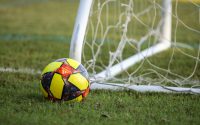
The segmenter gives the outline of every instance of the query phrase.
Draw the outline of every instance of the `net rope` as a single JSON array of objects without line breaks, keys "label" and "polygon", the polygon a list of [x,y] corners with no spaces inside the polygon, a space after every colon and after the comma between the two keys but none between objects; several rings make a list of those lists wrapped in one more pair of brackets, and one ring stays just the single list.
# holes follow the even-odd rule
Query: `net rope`
[{"label": "net rope", "polygon": [[[154,0],[95,0],[90,13],[90,17],[84,42],[83,63],[92,77],[103,70],[107,70],[109,74],[109,69],[114,65],[121,62],[128,57],[141,52],[141,51],[158,43],[160,37],[162,19],[161,13],[163,8],[162,5],[162,1]],[[93,80],[103,83],[109,82],[142,85],[179,86],[188,86],[192,88],[200,87],[200,58],[200,43],[199,39],[200,31],[200,4],[191,0],[184,2],[176,0],[172,2],[173,12],[171,13],[172,17],[172,42],[171,40],[172,47],[167,50],[149,58],[146,58],[135,65],[116,76],[112,77],[108,74],[108,78],[100,78]],[[189,17],[195,17],[191,23],[188,23]],[[186,16],[181,10],[187,11]],[[185,6],[192,6],[189,9]],[[186,40],[183,39],[188,36]]]}]

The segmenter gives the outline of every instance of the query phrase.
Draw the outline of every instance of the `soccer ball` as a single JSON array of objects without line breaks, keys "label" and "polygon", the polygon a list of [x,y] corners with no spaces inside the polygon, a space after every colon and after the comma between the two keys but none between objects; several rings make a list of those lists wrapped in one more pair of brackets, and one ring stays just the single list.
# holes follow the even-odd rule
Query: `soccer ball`
[{"label": "soccer ball", "polygon": [[60,100],[67,101],[74,101],[79,102],[83,100],[88,94],[89,93],[89,89],[90,83],[89,84],[88,74],[85,68],[81,64],[74,60],[69,58],[61,58],[63,59],[59,59],[47,65],[42,72],[40,84],[40,87],[42,92],[45,97],[53,101],[62,101]]}]

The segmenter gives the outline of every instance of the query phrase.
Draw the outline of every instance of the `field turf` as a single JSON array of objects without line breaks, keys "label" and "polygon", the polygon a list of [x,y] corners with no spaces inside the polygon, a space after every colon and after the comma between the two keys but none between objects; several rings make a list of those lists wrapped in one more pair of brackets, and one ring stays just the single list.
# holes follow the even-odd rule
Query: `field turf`
[{"label": "field turf", "polygon": [[[186,124],[196,125],[200,124],[200,95],[184,94],[145,93],[141,93],[130,91],[123,91],[117,92],[101,90],[91,91],[88,97],[82,103],[68,103],[64,102],[58,103],[53,103],[43,98],[39,88],[40,73],[23,73],[8,72],[0,70],[0,125],[7,125],[75,125],[79,124],[84,125],[92,124],[97,125],[104,124],[108,125],[145,124]],[[16,1],[12,0],[0,0],[0,68],[11,68],[15,69],[28,68],[41,71],[48,63],[56,59],[68,56],[69,52],[70,41],[77,9],[78,5],[78,0],[20,0]],[[198,33],[191,33],[188,29],[183,31],[180,23],[180,29],[177,35],[177,40],[186,43],[190,41],[188,44],[195,48],[194,50],[186,50],[192,55],[197,56],[200,38]],[[200,29],[198,13],[189,14],[189,12],[196,12],[194,5],[184,2],[178,4],[184,7],[184,9],[179,10],[180,14],[187,15],[182,17],[186,24],[193,28]],[[183,56],[178,56],[179,51],[177,51],[177,57],[174,63],[175,71],[180,74],[187,75],[192,72],[191,66],[194,66],[195,61],[189,61]],[[197,70],[191,78],[199,82],[200,74],[200,64],[198,61]],[[150,60],[157,62],[156,59],[166,59],[161,54]],[[165,61],[160,61],[160,65],[164,66]],[[173,52],[170,50],[164,53],[164,55]],[[149,67],[147,64],[143,66]],[[195,3],[199,5],[200,2]]]}]

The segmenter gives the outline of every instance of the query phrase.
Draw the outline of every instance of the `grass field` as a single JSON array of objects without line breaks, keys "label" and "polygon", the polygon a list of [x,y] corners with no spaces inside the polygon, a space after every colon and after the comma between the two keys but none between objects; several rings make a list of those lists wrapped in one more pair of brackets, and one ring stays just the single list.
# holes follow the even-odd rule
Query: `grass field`
[{"label": "grass field", "polygon": [[[28,125],[48,125],[52,124],[57,125],[76,124],[80,124],[84,125],[93,124],[97,125],[102,124],[158,124],[200,124],[200,95],[184,94],[145,93],[141,93],[130,91],[116,92],[101,90],[91,91],[88,97],[84,102],[71,104],[67,103],[53,103],[43,98],[39,88],[40,75],[37,73],[30,74],[22,73],[7,72],[0,70],[0,125]],[[20,0],[16,1],[12,0],[0,0],[0,68],[11,68],[15,69],[28,68],[41,71],[49,62],[59,58],[66,57],[69,53],[69,46],[78,4],[78,0]],[[179,17],[190,27],[200,30],[199,13],[195,6],[184,1],[183,3],[179,3],[180,9],[178,10],[179,14],[184,16]],[[197,56],[200,37],[198,33],[194,33],[189,30],[180,24],[178,29],[176,38],[177,40],[190,45],[196,49],[190,50],[184,50],[189,54]],[[176,49],[175,51],[175,61],[172,66],[174,71],[187,77],[193,70],[196,60],[190,61]],[[166,67],[165,62],[170,57],[166,57],[169,53],[173,53],[171,49],[150,59],[153,63],[159,62],[156,60],[161,60],[158,65],[162,67]],[[194,74],[191,78],[200,84],[200,62],[197,62],[197,67]],[[149,68],[148,64],[144,64],[144,67]],[[195,3],[199,6],[199,1]],[[172,22],[174,27],[176,22]]]}]

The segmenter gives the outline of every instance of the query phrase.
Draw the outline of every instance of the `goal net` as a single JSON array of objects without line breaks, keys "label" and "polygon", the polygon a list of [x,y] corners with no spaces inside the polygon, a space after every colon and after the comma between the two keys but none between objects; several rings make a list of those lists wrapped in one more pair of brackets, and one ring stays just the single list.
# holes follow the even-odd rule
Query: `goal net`
[{"label": "goal net", "polygon": [[[200,93],[198,88],[200,85],[200,61],[199,57],[200,51],[200,5],[198,0],[172,0],[107,0],[90,0],[92,5],[89,14],[89,20],[86,13],[84,22],[81,20],[86,12],[79,12],[84,10],[84,6],[88,9],[90,2],[83,6],[84,1],[81,1],[77,19],[79,23],[76,24],[72,40],[71,51],[71,57],[80,61],[79,57],[85,66],[90,74],[92,85],[92,89],[130,89],[142,91],[160,91],[167,92],[172,91],[183,92]],[[86,31],[81,29],[82,25],[87,25]],[[82,46],[76,42],[78,41],[83,41]],[[79,50],[78,55],[76,54],[76,45]],[[81,39],[78,32],[82,30]],[[73,44],[75,42],[78,44]]]}]

